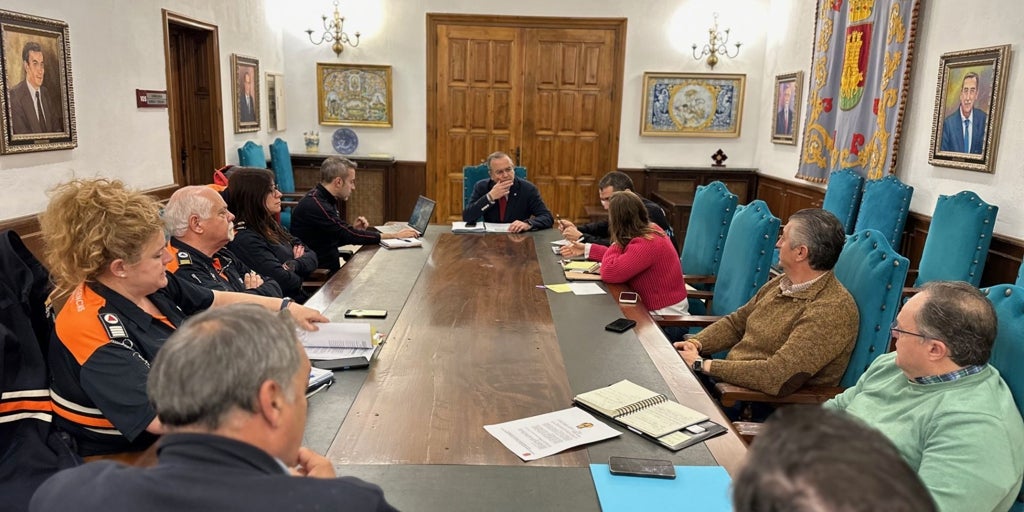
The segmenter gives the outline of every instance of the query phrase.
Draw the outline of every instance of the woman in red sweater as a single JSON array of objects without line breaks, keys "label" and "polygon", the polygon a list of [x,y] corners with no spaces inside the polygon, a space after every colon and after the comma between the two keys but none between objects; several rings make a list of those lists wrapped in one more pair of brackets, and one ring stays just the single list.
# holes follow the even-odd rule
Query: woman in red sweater
[{"label": "woman in red sweater", "polygon": [[665,315],[688,315],[687,294],[679,259],[671,240],[657,225],[650,222],[647,210],[640,198],[631,191],[618,191],[611,196],[609,206],[609,230],[612,244],[608,247],[595,244],[590,247],[589,259],[601,261],[600,273],[605,283],[626,283],[639,294],[651,313]]}]

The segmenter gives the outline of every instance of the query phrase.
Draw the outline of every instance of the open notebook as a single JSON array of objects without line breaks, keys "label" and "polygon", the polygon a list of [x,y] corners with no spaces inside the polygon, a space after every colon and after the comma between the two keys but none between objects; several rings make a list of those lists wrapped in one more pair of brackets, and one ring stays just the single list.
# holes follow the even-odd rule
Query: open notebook
[{"label": "open notebook", "polygon": [[612,419],[628,428],[632,431],[673,450],[678,450],[706,439],[725,432],[726,428],[711,421],[703,414],[668,399],[665,395],[652,391],[627,380],[623,380],[613,385],[577,395],[573,400],[576,404]]},{"label": "open notebook", "polygon": [[436,203],[432,200],[421,195],[416,202],[409,220],[407,224],[391,224],[379,226],[373,228],[382,233],[396,233],[406,228],[411,228],[417,231],[421,235],[424,233],[431,219]]}]

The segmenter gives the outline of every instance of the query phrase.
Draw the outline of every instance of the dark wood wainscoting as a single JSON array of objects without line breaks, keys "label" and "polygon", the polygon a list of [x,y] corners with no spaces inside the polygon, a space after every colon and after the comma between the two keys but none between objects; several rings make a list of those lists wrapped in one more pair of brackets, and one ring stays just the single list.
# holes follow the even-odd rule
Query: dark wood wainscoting
[{"label": "dark wood wainscoting", "polygon": [[820,208],[823,202],[824,190],[809,184],[786,181],[761,174],[758,181],[757,198],[766,202],[771,212],[785,224],[791,214],[805,208]]},{"label": "dark wood wainscoting", "polygon": [[[0,221],[0,232],[10,229],[18,233],[26,247],[33,253],[38,260],[43,261],[43,244],[38,217],[38,214],[34,214]],[[146,193],[155,197],[161,201],[166,201],[179,186],[175,184],[155,189],[148,190]]]}]

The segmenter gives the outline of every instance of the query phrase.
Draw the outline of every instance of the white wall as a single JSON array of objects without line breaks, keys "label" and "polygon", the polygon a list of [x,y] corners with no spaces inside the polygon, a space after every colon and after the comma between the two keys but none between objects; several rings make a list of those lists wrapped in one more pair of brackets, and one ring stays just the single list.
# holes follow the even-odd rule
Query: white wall
[{"label": "white wall", "polygon": [[[253,134],[233,134],[230,87],[230,54],[234,52],[258,57],[264,69],[283,68],[280,28],[268,22],[262,0],[236,0],[230,4],[200,0],[70,1],[39,2],[30,0],[5,0],[3,9],[61,20],[69,24],[78,139],[78,147],[72,150],[0,156],[0,220],[36,213],[45,208],[47,189],[74,176],[102,175],[117,178],[145,190],[173,184],[167,109],[137,109],[134,97],[135,89],[166,90],[162,17],[161,8],[219,26],[222,76],[225,142],[231,159],[238,160],[233,150]],[[264,102],[263,120],[266,126],[266,107]]]},{"label": "white wall", "polygon": [[[932,214],[938,196],[953,194],[963,190],[972,190],[988,202],[1000,207],[995,229],[996,233],[1024,239],[1024,147],[1020,143],[1024,129],[1024,99],[1017,93],[1023,80],[1020,27],[1024,26],[1024,11],[1017,0],[988,0],[982,7],[962,9],[945,2],[926,2],[920,13],[907,109],[905,114],[896,173],[901,180],[915,187],[911,210],[926,215]],[[991,46],[1012,44],[1006,99],[993,174],[933,166],[928,161],[940,56],[947,52]],[[769,29],[764,69],[767,76],[802,70],[808,83],[814,18],[814,3],[794,0],[772,0],[769,18],[774,21],[792,20],[795,26],[788,29],[780,25]],[[798,165],[800,147],[770,144],[768,133],[769,127],[766,122],[758,136],[755,163],[762,173],[793,181]],[[771,79],[766,77],[761,95],[761,116],[767,116],[772,107]]]},{"label": "white wall", "polygon": [[[795,181],[800,146],[773,145],[769,140],[774,75],[802,70],[808,82],[815,4],[807,0],[733,0],[715,3],[699,0],[650,0],[638,3],[615,0],[524,0],[514,3],[485,0],[370,0],[341,2],[348,32],[362,31],[361,44],[336,59],[328,45],[312,46],[303,30],[318,27],[320,14],[331,14],[329,0],[234,0],[230,2],[204,2],[200,0],[56,1],[7,0],[3,8],[64,20],[70,24],[80,146],[76,150],[0,156],[0,220],[33,213],[45,207],[45,190],[72,175],[105,174],[147,189],[172,183],[167,111],[134,108],[134,89],[166,89],[160,7],[220,26],[225,145],[228,162],[237,162],[236,148],[249,139],[266,145],[280,135],[296,153],[303,150],[302,132],[317,128],[315,101],[315,62],[390,64],[394,69],[394,128],[354,128],[360,139],[359,153],[389,153],[402,160],[421,161],[426,159],[425,16],[427,12],[517,15],[620,17],[628,18],[619,166],[632,169],[645,165],[708,165],[709,155],[721,147],[729,156],[729,167],[753,166],[774,177]],[[1011,93],[1007,97],[994,175],[931,166],[926,163],[939,56],[947,51],[1018,42],[1024,14],[1015,0],[988,0],[984,8],[966,9],[931,1],[922,9],[908,107],[904,123],[898,176],[916,188],[912,210],[930,215],[937,196],[969,188],[1001,208],[996,231],[1024,239],[1024,148],[1018,143],[1024,130],[1024,99]],[[745,43],[737,59],[723,59],[714,71],[748,75],[740,138],[664,138],[639,136],[642,73],[646,71],[707,72],[706,66],[692,58],[690,44],[703,42],[714,11],[720,12],[720,28],[731,28],[734,39]],[[268,134],[266,101],[262,102],[263,131],[236,135],[231,128],[230,53],[258,57],[263,71],[284,72],[288,130]],[[1008,91],[1020,90],[1021,58],[1010,58]],[[330,152],[330,135],[336,127],[321,126],[321,151]]]},{"label": "white wall", "polygon": [[[313,47],[302,30],[316,27],[320,14],[331,14],[328,2],[288,3],[289,8],[282,12],[286,66],[288,132],[283,136],[294,152],[303,146],[303,131],[315,130],[317,119],[315,100],[315,62],[332,62],[392,65],[394,85],[394,128],[353,128],[361,141],[357,153],[389,153],[402,160],[422,161],[426,160],[426,13],[450,13],[572,17],[577,16],[627,18],[626,52],[619,162],[620,167],[641,167],[645,165],[709,165],[711,154],[721,147],[729,157],[727,166],[751,166],[762,114],[756,107],[764,81],[761,71],[765,37],[762,21],[767,12],[768,0],[735,0],[712,7],[709,2],[698,0],[652,0],[628,3],[617,0],[524,0],[516,3],[506,2],[451,0],[380,0],[373,2],[342,4],[346,33],[363,32],[359,48],[347,48],[338,60],[327,44]],[[703,44],[713,20],[712,12],[719,12],[720,28],[731,28],[734,40],[744,43],[737,59],[722,59],[713,72],[747,74],[746,105],[740,137],[711,139],[639,137],[642,74],[646,71],[681,72],[709,72],[705,64],[692,58],[691,44]],[[331,152],[330,136],[337,127],[321,125],[321,152]]]}]

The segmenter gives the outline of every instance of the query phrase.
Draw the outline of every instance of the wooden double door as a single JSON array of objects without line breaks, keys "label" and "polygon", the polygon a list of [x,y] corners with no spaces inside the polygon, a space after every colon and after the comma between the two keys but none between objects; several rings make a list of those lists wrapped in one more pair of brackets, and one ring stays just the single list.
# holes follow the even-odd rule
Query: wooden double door
[{"label": "wooden double door", "polygon": [[463,201],[463,166],[480,164],[489,153],[502,150],[527,169],[528,180],[536,184],[551,211],[568,219],[584,220],[586,204],[597,204],[596,181],[607,172],[617,169],[626,19],[548,18],[428,14],[428,61],[427,68],[428,124],[427,193],[437,201],[436,222],[460,219]]}]

